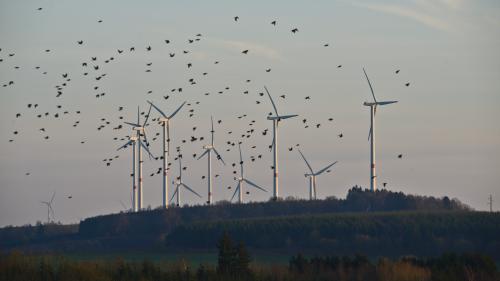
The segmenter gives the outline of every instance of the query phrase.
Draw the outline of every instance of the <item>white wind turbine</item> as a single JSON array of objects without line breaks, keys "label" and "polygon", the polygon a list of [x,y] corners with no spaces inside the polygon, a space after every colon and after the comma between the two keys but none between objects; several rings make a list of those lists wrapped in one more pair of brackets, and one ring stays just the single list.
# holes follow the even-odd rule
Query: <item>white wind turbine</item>
[{"label": "white wind turbine", "polygon": [[316,176],[320,175],[326,171],[331,167],[337,163],[337,161],[334,162],[325,167],[317,172],[314,172],[312,168],[301,151],[299,150],[298,150],[300,154],[305,162],[310,172],[311,173],[306,173],[304,176],[309,178],[309,190],[310,200],[316,200],[317,198],[317,191],[316,186],[317,188],[316,181]]},{"label": "white wind turbine", "polygon": [[[137,187],[138,185],[137,206],[137,210],[142,210],[143,206],[143,187],[142,168],[143,164],[142,157],[142,148],[144,148],[148,154],[150,158],[153,157],[146,144],[148,144],[146,132],[145,127],[147,123],[151,109],[151,105],[142,126],[140,123],[140,117],[139,108],[138,106],[137,119],[137,123],[125,122],[124,123],[129,125],[133,127],[136,132],[138,156],[137,158],[138,164],[138,182]],[[142,139],[142,138],[144,138],[144,143]]]},{"label": "white wind turbine", "polygon": [[240,143],[239,142],[240,163],[240,177],[234,179],[239,182],[232,197],[230,201],[232,201],[237,193],[238,193],[238,203],[242,204],[243,198],[243,185],[244,183],[248,183],[249,185],[266,192],[268,191],[261,187],[260,187],[246,178],[245,179],[244,172],[244,168],[241,147]]},{"label": "white wind turbine", "polygon": [[387,104],[397,103],[397,101],[377,101],[371,84],[367,74],[364,68],[363,69],[364,74],[368,82],[373,98],[374,102],[364,102],[363,106],[364,105],[370,107],[370,129],[368,138],[371,142],[370,143],[370,190],[374,192],[377,188],[376,180],[377,174],[376,176],[375,157],[375,118],[377,106],[389,105]]},{"label": "white wind turbine", "polygon": [[137,152],[136,148],[136,144],[138,139],[137,136],[133,135],[129,137],[129,141],[117,149],[118,150],[123,149],[129,146],[130,145],[132,145],[132,176],[133,180],[132,187],[132,210],[135,212],[139,211],[138,210],[137,197],[137,186],[136,165],[137,167],[136,158]]},{"label": "white wind turbine", "polygon": [[202,198],[202,196],[198,194],[198,193],[188,186],[182,182],[182,165],[181,160],[182,156],[180,155],[178,156],[179,164],[179,175],[175,182],[176,188],[170,200],[171,201],[173,200],[176,195],[177,206],[180,207],[181,205],[181,188],[183,187],[185,188],[199,197]]},{"label": "white wind turbine", "polygon": [[162,116],[159,120],[163,128],[163,208],[168,208],[168,158],[170,150],[170,121],[180,110],[184,106],[186,102],[184,102],[171,114],[167,116],[165,113],[152,103],[153,102],[148,101],[148,103],[158,111]]},{"label": "white wind turbine", "polygon": [[50,201],[40,201],[41,203],[46,205],[47,207],[47,224],[50,223],[50,217],[52,214],[52,218],[54,221],[55,217],[55,212],[53,211],[52,204],[55,197],[55,191],[54,191]]},{"label": "white wind turbine", "polygon": [[212,151],[214,151],[216,155],[218,160],[220,160],[225,166],[225,163],[222,158],[221,156],[216,149],[214,145],[214,134],[213,117],[211,117],[211,144],[203,146],[203,148],[205,151],[203,154],[198,157],[198,160],[202,158],[203,156],[207,155],[208,163],[208,172],[207,176],[208,186],[208,198],[207,203],[208,205],[212,204],[213,189],[212,186],[212,166],[211,161]]},{"label": "white wind turbine", "polygon": [[278,142],[277,144],[278,136],[278,126],[280,121],[283,120],[294,117],[299,116],[295,114],[291,115],[279,115],[275,104],[269,92],[266,87],[264,87],[271,101],[274,111],[276,115],[274,116],[268,116],[267,119],[273,121],[273,140],[272,144],[273,150],[273,172],[274,170],[273,177],[273,200],[277,200],[279,195],[278,176]]}]

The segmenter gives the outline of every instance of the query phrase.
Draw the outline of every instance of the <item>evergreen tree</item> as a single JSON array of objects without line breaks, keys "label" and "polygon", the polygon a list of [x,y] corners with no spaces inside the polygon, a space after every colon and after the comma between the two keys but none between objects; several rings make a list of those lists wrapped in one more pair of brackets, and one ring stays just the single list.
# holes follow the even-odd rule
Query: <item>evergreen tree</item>
[{"label": "evergreen tree", "polygon": [[249,266],[251,261],[251,257],[243,242],[239,242],[236,250],[237,258],[236,267],[237,265],[237,271],[240,273],[246,273],[250,272],[250,270]]},{"label": "evergreen tree", "polygon": [[222,236],[217,245],[218,251],[218,258],[217,273],[222,274],[227,274],[233,272],[236,259],[236,253],[234,249],[233,243],[228,233],[224,232]]}]

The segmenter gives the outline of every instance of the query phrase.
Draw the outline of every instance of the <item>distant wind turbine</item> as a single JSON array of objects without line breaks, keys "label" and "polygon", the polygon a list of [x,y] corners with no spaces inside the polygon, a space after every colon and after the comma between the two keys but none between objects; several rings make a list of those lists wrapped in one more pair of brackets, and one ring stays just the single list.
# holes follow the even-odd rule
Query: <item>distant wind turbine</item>
[{"label": "distant wind turbine", "polygon": [[176,188],[170,200],[171,201],[173,200],[176,195],[176,202],[178,207],[181,206],[181,188],[183,187],[185,188],[199,197],[202,198],[202,196],[200,195],[190,187],[183,183],[182,178],[182,169],[181,156],[178,157],[179,163],[179,175],[176,181],[174,182],[176,186]]},{"label": "distant wind turbine", "polygon": [[317,198],[317,191],[316,186],[317,188],[316,181],[316,176],[320,175],[326,171],[331,167],[337,163],[337,161],[334,162],[322,169],[317,172],[314,172],[312,168],[301,151],[299,150],[298,150],[300,154],[307,166],[310,172],[311,173],[306,173],[305,176],[309,178],[309,194],[310,200],[316,200]]},{"label": "distant wind turbine", "polygon": [[212,204],[213,197],[212,176],[212,166],[211,162],[212,150],[214,151],[216,155],[218,160],[220,160],[225,166],[225,163],[221,156],[216,149],[214,143],[214,134],[213,117],[211,117],[211,144],[203,146],[203,149],[205,149],[204,153],[198,157],[198,160],[207,155],[208,163],[208,173],[207,177],[208,185],[208,196],[207,203],[208,205]]},{"label": "distant wind turbine", "polygon": [[[137,209],[142,211],[143,205],[143,189],[142,182],[143,184],[142,171],[143,162],[142,159],[142,148],[144,148],[148,154],[151,160],[152,154],[144,143],[148,144],[147,137],[145,127],[147,123],[152,106],[150,106],[148,113],[142,125],[140,123],[140,115],[139,106],[137,113],[137,123],[125,122],[124,123],[129,125],[133,127],[133,130],[135,130],[138,144],[138,184]],[[141,140],[144,138],[144,141]]]},{"label": "distant wind turbine", "polygon": [[238,144],[240,156],[240,177],[234,179],[239,182],[238,183],[238,184],[232,197],[231,196],[231,201],[232,201],[237,193],[238,193],[238,203],[242,204],[243,198],[242,200],[243,194],[243,185],[244,183],[248,183],[249,185],[266,192],[268,191],[261,187],[247,179],[244,175],[244,162],[242,156],[241,148],[241,144],[240,143]]},{"label": "distant wind turbine", "polygon": [[52,219],[55,220],[55,213],[52,207],[52,204],[56,194],[56,192],[54,191],[50,201],[40,201],[41,203],[46,205],[47,207],[47,224],[50,223],[50,218],[52,215]]},{"label": "distant wind turbine", "polygon": [[274,116],[268,116],[267,119],[273,121],[273,140],[272,144],[273,150],[273,194],[273,200],[277,200],[279,195],[278,176],[278,125],[281,120],[283,120],[294,117],[299,116],[295,114],[291,115],[279,115],[275,104],[269,92],[266,87],[264,87],[269,97],[276,115]]},{"label": "distant wind turbine", "polygon": [[132,187],[132,210],[135,212],[139,211],[138,210],[137,197],[137,186],[136,165],[137,167],[136,158],[137,152],[136,148],[136,144],[138,139],[137,136],[133,135],[129,137],[129,141],[117,149],[118,150],[123,149],[129,146],[130,145],[132,145],[132,176],[133,180]]},{"label": "distant wind turbine", "polygon": [[397,101],[377,101],[371,84],[367,74],[363,67],[363,71],[369,85],[373,98],[374,102],[364,102],[363,106],[364,105],[370,107],[370,129],[368,138],[370,141],[370,190],[374,192],[377,188],[376,169],[375,162],[376,164],[375,157],[375,118],[377,106],[389,105],[387,104],[397,103]]},{"label": "distant wind turbine", "polygon": [[147,102],[158,111],[162,116],[159,120],[163,128],[163,190],[163,208],[168,208],[168,158],[170,150],[170,121],[180,110],[184,106],[186,102],[183,102],[171,115],[167,115],[150,101]]}]

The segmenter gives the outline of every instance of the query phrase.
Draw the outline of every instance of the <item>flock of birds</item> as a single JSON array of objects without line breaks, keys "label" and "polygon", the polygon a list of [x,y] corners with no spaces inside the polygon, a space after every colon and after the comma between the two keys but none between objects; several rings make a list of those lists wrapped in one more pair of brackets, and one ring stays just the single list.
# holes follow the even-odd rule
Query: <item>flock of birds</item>
[{"label": "flock of birds", "polygon": [[[103,58],[91,56],[86,60],[80,62],[81,71],[80,75],[63,71],[57,74],[59,82],[54,85],[53,99],[60,101],[55,110],[49,109],[40,103],[27,103],[26,108],[16,113],[13,119],[19,119],[29,116],[46,121],[46,126],[38,128],[42,140],[49,140],[51,136],[49,127],[53,120],[72,116],[75,120],[72,126],[76,128],[83,122],[90,122],[85,118],[78,118],[82,113],[81,109],[75,110],[63,105],[65,98],[70,98],[68,88],[74,80],[84,78],[91,83],[89,91],[95,99],[104,99],[109,93],[100,84],[109,77],[106,71],[107,65],[115,63],[128,55],[153,52],[158,46],[147,45],[142,47],[134,46],[123,48],[117,48],[113,55]],[[272,135],[268,128],[260,130],[256,129],[257,120],[249,120],[246,128],[240,128],[242,131],[228,130],[225,135],[229,138],[224,141],[226,153],[244,141],[250,143],[251,139],[259,135],[264,136]],[[111,129],[115,134],[112,139],[118,145],[124,141],[128,140],[129,133],[118,136],[125,128],[122,122],[126,121],[124,116],[125,106],[115,106],[119,115],[116,121],[108,117],[98,118],[95,128],[99,132]],[[175,59],[181,56],[186,60],[185,71],[194,71],[195,66],[190,57],[190,47],[203,41],[204,37],[200,32],[186,40],[187,47],[180,50],[170,50],[167,56],[171,59]],[[208,76],[208,71],[202,71],[197,74],[190,72],[193,76],[182,84],[169,89],[166,94],[162,94],[163,100],[168,100],[173,95],[182,95],[191,86],[197,85],[201,80]],[[216,96],[228,93],[232,90],[230,86],[225,86],[216,92],[203,92],[199,100],[189,100],[190,97],[182,97],[188,99],[185,110],[188,118],[193,118],[197,112],[197,107],[201,105],[203,96]],[[174,160],[183,156],[180,152],[183,145],[187,143],[204,142],[204,135],[208,130],[199,129],[205,125],[192,126],[192,135],[182,138],[176,149],[178,153]],[[22,68],[16,64],[16,53],[12,51],[7,51],[0,48],[0,65],[13,64],[15,71]],[[311,128],[320,129],[333,122],[334,118],[330,116],[321,121],[311,121],[307,118],[302,117],[301,122],[304,129]],[[256,145],[246,145],[254,151],[249,157],[250,161],[254,162],[262,159],[264,153],[268,153],[270,147],[260,147],[261,152]],[[252,92],[245,90],[241,94],[255,97],[255,104],[259,105],[267,102],[263,91]],[[15,143],[17,139],[22,136],[23,131],[19,128],[13,131],[8,138],[8,143]],[[144,61],[144,73],[151,73],[153,69],[153,61]],[[110,166],[120,155],[115,155],[101,160],[106,166]],[[1,82],[3,88],[16,88],[16,81],[10,80]],[[52,75],[40,65],[35,65],[34,69],[44,75]],[[160,133],[156,132],[147,144],[149,146],[154,142],[160,140]],[[149,173],[151,177],[162,174],[162,166]],[[82,39],[75,42],[76,47],[81,48],[85,47],[86,41]],[[293,27],[288,30],[294,37],[299,31],[298,27]],[[233,174],[237,174],[237,161],[231,164]],[[314,98],[310,94],[303,97],[304,102],[309,102]],[[241,55],[248,55],[252,53],[251,49],[241,50]],[[292,151],[301,145],[297,144],[287,147],[287,151]],[[215,66],[223,63],[223,58],[212,61]],[[248,119],[247,113],[235,117],[241,120]],[[274,27],[278,26],[278,20],[272,20],[269,24]],[[160,122],[158,117],[151,116],[150,122]],[[215,125],[222,125],[224,120],[216,118]],[[268,73],[272,71],[272,67],[265,67],[262,72]],[[164,46],[172,43],[172,39],[164,39]],[[287,94],[280,94],[279,99],[288,100]],[[233,21],[237,24],[240,20],[240,16],[234,16]],[[144,117],[149,117],[147,111],[143,111],[139,114]],[[330,43],[323,43],[319,46],[326,48],[330,47]],[[340,139],[344,137],[344,133],[338,132],[336,136]],[[153,94],[153,90],[146,90],[144,94],[149,95]],[[245,79],[244,84],[252,83],[252,79]],[[193,152],[190,156],[195,159],[199,154]],[[52,53],[52,49],[46,49],[41,52]],[[410,86],[410,82],[403,82],[406,87]],[[88,140],[82,139],[80,143],[85,144]],[[397,158],[401,159],[404,154],[398,154]],[[31,175],[32,171],[27,171],[26,176]],[[103,24],[103,20],[98,20],[98,24]],[[161,161],[161,156],[153,158]],[[189,166],[184,166],[182,170],[187,170]],[[393,73],[400,74],[399,69]],[[340,63],[337,68],[343,68]],[[37,11],[43,11],[39,7]],[[130,111],[136,111],[130,107]],[[68,199],[73,197],[69,194]],[[219,173],[214,176],[219,177]],[[383,183],[384,187],[388,183]]]}]

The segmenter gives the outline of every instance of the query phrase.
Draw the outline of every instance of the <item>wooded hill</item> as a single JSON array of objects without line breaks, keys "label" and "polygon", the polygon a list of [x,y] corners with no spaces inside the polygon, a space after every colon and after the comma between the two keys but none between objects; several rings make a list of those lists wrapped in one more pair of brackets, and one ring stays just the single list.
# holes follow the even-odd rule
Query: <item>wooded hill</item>
[{"label": "wooded hill", "polygon": [[119,213],[85,219],[79,225],[67,226],[54,224],[23,227],[9,227],[0,229],[0,249],[7,250],[16,249],[39,252],[99,252],[108,253],[124,251],[158,251],[163,252],[213,250],[216,240],[226,229],[234,239],[243,241],[252,249],[290,254],[300,252],[314,254],[319,253],[352,254],[358,252],[371,256],[436,255],[449,251],[477,251],[492,255],[496,260],[500,260],[500,215],[496,213],[475,212],[457,200],[451,200],[446,197],[440,198],[417,196],[383,190],[372,192],[356,187],[349,190],[346,199],[331,198],[310,201],[289,199],[276,201],[235,204],[221,202],[213,206],[188,206],[177,208],[148,210],[137,213]]}]

